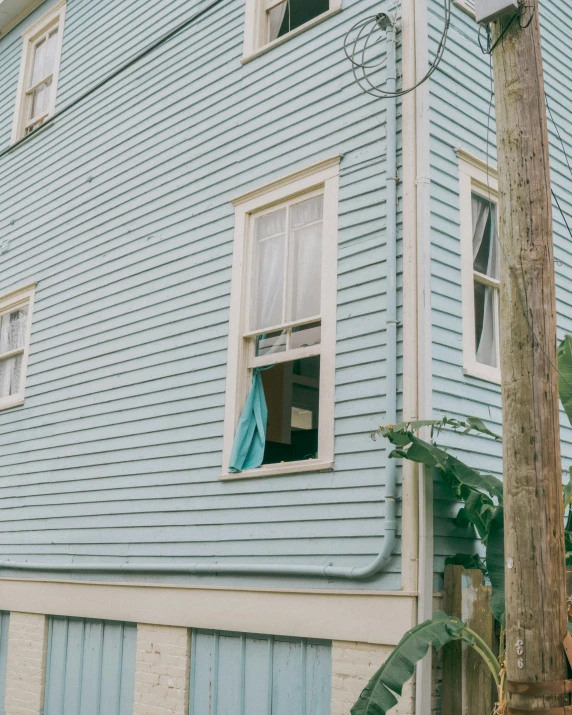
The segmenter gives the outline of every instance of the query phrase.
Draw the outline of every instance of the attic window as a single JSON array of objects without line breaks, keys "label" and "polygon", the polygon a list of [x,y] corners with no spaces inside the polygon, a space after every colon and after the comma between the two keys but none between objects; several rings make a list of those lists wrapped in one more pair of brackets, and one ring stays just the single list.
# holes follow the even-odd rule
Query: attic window
[{"label": "attic window", "polygon": [[58,3],[54,8],[24,33],[17,101],[12,136],[14,142],[29,134],[55,112],[55,107],[66,3]]},{"label": "attic window", "polygon": [[267,17],[268,37],[267,41],[271,42],[276,39],[285,35],[329,10],[329,0],[267,0]]}]

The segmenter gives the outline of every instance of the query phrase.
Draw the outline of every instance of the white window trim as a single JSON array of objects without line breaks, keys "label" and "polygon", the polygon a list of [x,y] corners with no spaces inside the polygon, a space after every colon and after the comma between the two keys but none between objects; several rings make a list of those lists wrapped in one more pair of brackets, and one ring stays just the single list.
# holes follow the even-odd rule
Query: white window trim
[{"label": "white window trim", "polygon": [[45,116],[45,120],[55,113],[58,81],[59,77],[63,35],[66,10],[66,0],[61,0],[33,24],[22,34],[23,42],[16,99],[16,107],[12,130],[11,143],[15,143],[24,136],[24,131],[26,104],[26,78],[30,70],[30,63],[32,59],[32,47],[34,41],[52,25],[59,23],[58,40],[54,61],[54,68],[52,80],[52,89],[50,105]]},{"label": "white window trim", "polygon": [[[335,354],[336,338],[338,206],[340,156],[338,155],[299,171],[239,197],[233,201],[235,208],[235,224],[229,329],[223,450],[222,479],[240,479],[312,471],[324,471],[333,467],[334,427]],[[249,267],[246,260],[247,249],[252,223],[251,216],[257,212],[317,189],[323,190],[324,200],[321,312],[320,393],[319,409],[318,459],[269,465],[237,473],[228,473],[229,462],[237,424],[250,386],[245,345],[242,328],[246,323]]]},{"label": "white window trim", "polygon": [[18,406],[24,404],[24,398],[30,343],[31,338],[32,318],[34,304],[35,284],[30,284],[15,290],[0,297],[0,315],[10,312],[18,308],[28,306],[28,320],[22,362],[20,381],[20,385],[18,393],[4,398],[0,398],[0,410],[6,409]]},{"label": "white window trim", "polygon": [[330,0],[330,9],[286,34],[270,42],[266,43],[264,39],[265,35],[265,13],[264,0],[246,0],[245,15],[245,25],[242,64],[246,63],[282,44],[340,12],[342,8],[342,0]]},{"label": "white window trim", "polygon": [[462,320],[463,342],[463,368],[466,375],[499,384],[501,380],[500,367],[493,367],[476,361],[475,326],[473,254],[472,217],[472,194],[477,194],[498,204],[498,173],[496,168],[489,166],[479,158],[462,149],[456,149],[459,162],[460,202],[461,265],[462,279]]},{"label": "white window trim", "polygon": [[466,0],[453,0],[453,4],[474,19],[476,17],[474,9]]}]

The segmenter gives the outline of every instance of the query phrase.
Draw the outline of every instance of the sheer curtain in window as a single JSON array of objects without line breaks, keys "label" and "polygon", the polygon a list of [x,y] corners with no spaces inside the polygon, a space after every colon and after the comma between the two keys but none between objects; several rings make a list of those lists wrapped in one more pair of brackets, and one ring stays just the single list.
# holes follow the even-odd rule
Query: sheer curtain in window
[{"label": "sheer curtain in window", "polygon": [[269,34],[269,42],[277,39],[286,12],[288,0],[286,0],[268,12]]},{"label": "sheer curtain in window", "polygon": [[291,278],[292,285],[291,308],[291,314],[288,318],[289,321],[303,320],[320,314],[321,292],[321,273],[323,197],[320,196],[300,203],[293,206],[291,210],[290,226]]},{"label": "sheer curtain in window", "polygon": [[[473,195],[472,200],[473,244],[473,264],[474,270],[496,280],[499,280],[499,251],[497,225],[493,207],[490,202]],[[475,280],[475,315],[482,314],[482,326],[476,325],[476,357],[477,361],[497,368],[497,328],[498,308],[495,296],[497,289],[483,284]]]}]

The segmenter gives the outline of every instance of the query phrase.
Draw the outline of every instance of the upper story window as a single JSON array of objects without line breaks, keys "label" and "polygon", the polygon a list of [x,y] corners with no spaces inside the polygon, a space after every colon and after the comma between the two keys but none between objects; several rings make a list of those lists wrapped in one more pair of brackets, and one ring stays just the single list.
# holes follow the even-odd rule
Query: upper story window
[{"label": "upper story window", "polygon": [[332,467],[335,348],[338,157],[237,200],[230,324],[223,465],[223,477],[238,472],[243,476],[326,469]]},{"label": "upper story window", "polygon": [[0,409],[12,407],[23,403],[30,338],[34,289],[32,285],[9,294],[0,298]]},{"label": "upper story window", "polygon": [[249,59],[251,55],[256,55],[320,22],[341,9],[341,0],[246,0],[246,18],[244,52],[245,59]]},{"label": "upper story window", "polygon": [[460,166],[461,250],[462,263],[463,323],[463,359],[465,373],[495,382],[500,382],[500,249],[498,233],[498,187],[496,170],[487,167],[482,161],[459,150]]},{"label": "upper story window", "polygon": [[56,5],[42,18],[23,33],[23,46],[12,140],[16,141],[29,133],[42,124],[55,110],[56,97],[65,13],[66,6],[64,2]]}]

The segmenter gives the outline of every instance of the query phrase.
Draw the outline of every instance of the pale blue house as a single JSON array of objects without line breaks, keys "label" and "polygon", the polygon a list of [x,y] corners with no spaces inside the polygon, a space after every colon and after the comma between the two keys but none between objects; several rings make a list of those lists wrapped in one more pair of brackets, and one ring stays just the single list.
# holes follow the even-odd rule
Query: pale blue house
[{"label": "pale blue house", "polygon": [[[386,12],[378,38],[390,72],[381,79],[390,91],[396,53],[397,86],[411,86],[427,72],[443,30],[443,5],[440,1],[302,0],[0,0],[0,714],[17,715],[346,715],[366,681],[407,629],[430,613],[446,555],[473,549],[473,534],[454,525],[457,506],[433,476],[388,460],[385,445],[368,437],[381,424],[420,417],[474,414],[498,426],[500,420],[495,209],[496,171],[489,59],[479,48],[471,0],[455,0],[443,61],[428,81],[402,99],[374,99],[356,84],[343,40],[356,23]],[[572,152],[570,50],[572,8],[562,0],[541,5],[547,94],[563,144]],[[571,238],[561,213],[554,212],[560,330],[570,331]],[[554,124],[550,123],[553,187],[568,223],[572,223],[571,177]],[[397,712],[427,715],[435,707],[428,668],[419,668],[417,687],[406,692]],[[500,470],[498,447],[474,438],[468,458],[481,469]]]}]

